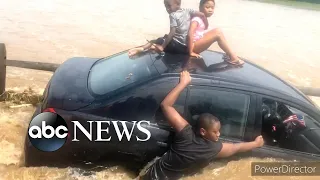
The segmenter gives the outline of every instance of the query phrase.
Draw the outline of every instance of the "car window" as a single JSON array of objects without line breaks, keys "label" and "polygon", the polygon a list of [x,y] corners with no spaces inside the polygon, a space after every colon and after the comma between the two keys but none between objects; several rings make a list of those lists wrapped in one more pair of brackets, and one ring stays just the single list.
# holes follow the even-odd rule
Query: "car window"
[{"label": "car window", "polygon": [[[160,105],[165,97],[176,84],[172,82],[164,81],[158,82],[160,81],[155,81],[126,93],[126,95],[109,104],[107,108],[104,109],[104,114],[108,117],[116,119],[123,120],[131,121],[138,120],[136,121],[142,120],[151,121],[151,123],[159,123],[166,124],[166,121],[161,110]],[[186,92],[183,92],[179,97],[174,106],[176,107],[181,114],[183,114],[183,109],[185,100]]]},{"label": "car window", "polygon": [[[184,89],[180,94],[178,98],[173,106],[181,116],[185,118],[184,110],[186,98],[187,93],[187,89]],[[162,125],[166,126],[170,126],[161,108],[159,107],[155,115],[155,119],[154,119],[156,123]],[[161,92],[165,93],[160,97],[162,97],[162,101],[168,93],[175,87],[171,84],[172,85],[168,86],[170,88],[166,88]]]},{"label": "car window", "polygon": [[304,152],[320,154],[320,146],[319,142],[320,136],[320,122],[310,116],[306,113],[301,110],[294,107],[288,105],[280,101],[272,100],[274,99],[263,98],[262,101],[261,113],[262,125],[262,134],[264,138],[267,145],[273,146],[281,148]]},{"label": "car window", "polygon": [[189,119],[189,124],[195,125],[198,118],[200,114],[205,113],[210,113],[220,119],[221,126],[221,131],[220,129],[221,136],[236,138],[241,139],[243,136],[247,119],[249,109],[250,99],[249,95],[233,92],[211,89],[207,89],[194,87],[190,91],[188,98],[187,104],[187,108]]},{"label": "car window", "polygon": [[144,55],[139,57],[135,59],[130,59],[126,53],[115,56],[99,60],[92,68],[89,75],[88,82],[89,89],[96,95],[104,95],[107,93],[111,92],[128,85],[141,80],[153,77],[153,76],[158,75],[158,73],[152,64],[152,60],[151,60],[149,55]]}]

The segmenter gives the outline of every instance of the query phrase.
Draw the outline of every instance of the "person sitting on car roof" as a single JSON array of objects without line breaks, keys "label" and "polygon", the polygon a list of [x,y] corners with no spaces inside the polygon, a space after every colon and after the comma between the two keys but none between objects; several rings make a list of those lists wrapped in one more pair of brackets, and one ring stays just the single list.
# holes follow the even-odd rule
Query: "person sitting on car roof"
[{"label": "person sitting on car roof", "polygon": [[162,102],[161,105],[163,112],[169,123],[176,131],[176,135],[170,149],[160,158],[156,159],[154,163],[149,166],[146,171],[138,176],[138,179],[144,180],[146,179],[150,180],[159,179],[168,179],[172,180],[181,178],[184,175],[197,172],[201,168],[203,168],[216,158],[223,158],[231,156],[237,153],[249,151],[255,148],[261,147],[265,144],[262,136],[258,136],[254,141],[234,144],[232,143],[223,143],[219,140],[221,124],[218,118],[208,113],[201,114],[198,119],[196,127],[194,128],[181,116],[173,106],[180,94],[191,81],[190,73],[184,70],[180,75],[180,81],[176,87],[168,94]]},{"label": "person sitting on car roof", "polygon": [[129,55],[130,57],[138,53],[147,49],[155,50],[159,52],[168,52],[182,54],[189,54],[188,49],[187,42],[188,38],[187,38],[191,20],[191,18],[196,17],[204,19],[206,18],[204,13],[191,9],[185,8],[181,8],[181,0],[164,0],[164,5],[169,16],[170,26],[170,32],[162,38],[159,38],[158,41],[150,42],[140,47],[129,50]]},{"label": "person sitting on car roof", "polygon": [[199,7],[200,12],[204,13],[206,17],[205,20],[198,17],[193,17],[191,21],[188,38],[190,56],[199,57],[201,56],[198,54],[208,49],[214,42],[218,42],[219,47],[227,54],[224,58],[225,62],[229,63],[233,65],[241,65],[245,62],[239,58],[233,51],[226,39],[221,29],[219,28],[215,28],[208,30],[209,23],[207,18],[211,17],[213,15],[215,7],[215,0],[201,0]]}]

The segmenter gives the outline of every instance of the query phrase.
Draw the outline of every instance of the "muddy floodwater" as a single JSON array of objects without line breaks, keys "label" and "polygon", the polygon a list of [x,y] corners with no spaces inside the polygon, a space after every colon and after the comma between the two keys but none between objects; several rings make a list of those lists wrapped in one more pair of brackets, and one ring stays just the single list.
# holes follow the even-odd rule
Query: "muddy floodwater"
[{"label": "muddy floodwater", "polygon": [[[168,32],[169,28],[168,16],[164,8],[162,0],[107,0],[83,1],[69,0],[35,0],[31,1],[15,0],[6,1],[0,0],[0,41],[7,45],[7,59],[61,63],[74,56],[103,57],[143,44]],[[238,55],[260,65],[284,79],[295,85],[301,86],[320,87],[320,11],[313,11],[243,0],[216,0],[216,8],[214,16],[209,19],[210,28],[221,27],[229,43]],[[0,180],[9,179],[68,179],[72,180],[93,179],[106,179],[115,180],[134,178],[133,174],[117,166],[110,168],[85,176],[80,169],[71,168],[51,168],[45,167],[25,168],[23,164],[23,141],[29,119],[34,111],[34,106],[9,108],[9,104],[0,103]],[[271,162],[279,160],[266,157],[262,159],[248,158],[239,160],[214,162],[196,176],[183,178],[187,179],[230,179],[234,180],[255,179],[316,179],[320,177],[250,177],[250,163],[257,160]],[[7,67],[7,90],[22,91],[30,86],[37,92],[41,93],[52,73],[48,72],[27,70],[18,68]],[[198,9],[198,1],[191,0],[182,0],[182,7]],[[213,44],[209,49],[221,51],[217,44]],[[311,97],[314,101],[320,103],[320,98]]]}]

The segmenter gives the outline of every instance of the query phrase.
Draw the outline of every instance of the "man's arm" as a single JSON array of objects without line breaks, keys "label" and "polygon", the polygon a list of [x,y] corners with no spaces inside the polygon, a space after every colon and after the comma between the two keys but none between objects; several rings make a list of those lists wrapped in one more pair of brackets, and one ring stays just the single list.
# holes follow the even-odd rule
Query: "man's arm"
[{"label": "man's arm", "polygon": [[169,14],[170,26],[170,31],[167,37],[163,43],[162,45],[156,45],[156,48],[161,52],[163,51],[173,38],[173,37],[176,32],[176,28],[178,24],[176,20],[176,17],[175,16],[171,14],[170,16]]},{"label": "man's arm", "polygon": [[162,45],[162,52],[163,50],[163,49],[167,48],[166,47],[173,38],[174,35],[176,31],[176,27],[172,27],[171,26],[170,31],[167,37]]},{"label": "man's arm", "polygon": [[260,147],[262,147],[264,143],[262,136],[258,136],[255,140],[255,141],[250,142],[238,143],[232,144],[234,143],[222,143],[222,150],[218,153],[217,158],[222,158],[229,157],[235,154],[242,152],[246,152],[254,149]]},{"label": "man's arm", "polygon": [[173,106],[180,94],[189,83],[190,83],[191,79],[191,78],[188,72],[187,71],[183,71],[180,75],[180,81],[178,85],[168,94],[162,102],[161,105],[161,107],[165,116],[168,120],[169,124],[178,132],[180,132],[187,124],[188,126],[188,122],[182,117],[180,115],[175,109]]},{"label": "man's arm", "polygon": [[194,17],[195,16],[197,16],[201,18],[206,18],[204,13],[197,11],[193,11],[191,15]]},{"label": "man's arm", "polygon": [[193,52],[194,48],[194,41],[193,43],[195,31],[198,25],[198,22],[194,21],[192,21],[190,26],[188,36],[189,40],[188,41],[189,54],[192,56],[196,56],[198,55]]},{"label": "man's arm", "polygon": [[197,11],[192,11],[191,16],[194,17],[196,16],[201,18],[203,21],[207,30],[208,27],[208,22],[207,18],[204,13]]}]

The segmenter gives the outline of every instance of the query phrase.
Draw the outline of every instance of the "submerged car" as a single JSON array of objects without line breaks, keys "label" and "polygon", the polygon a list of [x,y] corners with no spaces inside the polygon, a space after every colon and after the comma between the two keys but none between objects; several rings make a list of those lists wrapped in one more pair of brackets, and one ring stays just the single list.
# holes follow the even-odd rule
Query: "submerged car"
[{"label": "submerged car", "polygon": [[[150,124],[142,124],[151,134],[150,139],[146,141],[139,141],[134,136],[139,136],[141,140],[147,136],[135,127],[130,142],[125,137],[119,142],[115,129],[110,126],[108,135],[103,135],[103,138],[114,137],[110,142],[89,141],[85,135],[77,131],[78,141],[72,141],[73,129],[69,128],[70,136],[63,147],[53,152],[42,152],[31,145],[27,134],[25,142],[25,166],[59,166],[63,165],[70,166],[83,163],[96,164],[107,162],[124,162],[138,169],[154,158],[163,154],[169,149],[175,133],[173,129],[167,122],[159,106],[161,102],[168,93],[179,81],[180,72],[187,69],[192,77],[192,82],[180,95],[174,106],[184,118],[194,125],[199,115],[206,112],[211,113],[219,118],[222,125],[220,139],[225,142],[241,142],[252,141],[257,136],[262,134],[265,140],[265,146],[243,154],[243,156],[258,157],[270,157],[294,160],[312,161],[320,159],[320,112],[317,106],[304,94],[288,83],[264,69],[248,61],[243,66],[234,66],[225,62],[223,53],[208,50],[202,53],[202,59],[197,59],[181,54],[161,54],[146,52],[130,60],[126,51],[104,58],[71,58],[64,62],[55,72],[45,89],[43,101],[34,113],[33,117],[43,112],[51,111],[60,115],[71,128],[71,121],[76,120],[88,129],[90,121],[126,121],[127,127],[132,127],[134,122],[150,121]],[[97,138],[94,132],[93,139]],[[291,121],[294,116],[296,121]]]}]

